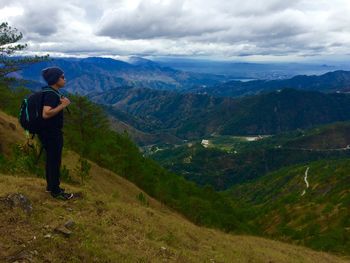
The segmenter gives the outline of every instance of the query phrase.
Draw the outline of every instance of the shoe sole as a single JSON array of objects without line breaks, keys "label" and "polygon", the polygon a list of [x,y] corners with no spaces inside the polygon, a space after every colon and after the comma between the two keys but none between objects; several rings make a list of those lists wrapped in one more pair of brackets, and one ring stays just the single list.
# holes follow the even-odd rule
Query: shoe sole
[{"label": "shoe sole", "polygon": [[63,200],[64,201],[72,199],[74,196],[72,193],[68,195],[70,196],[68,197],[64,197],[60,195],[56,196],[57,197],[53,196],[53,198],[60,200]]}]

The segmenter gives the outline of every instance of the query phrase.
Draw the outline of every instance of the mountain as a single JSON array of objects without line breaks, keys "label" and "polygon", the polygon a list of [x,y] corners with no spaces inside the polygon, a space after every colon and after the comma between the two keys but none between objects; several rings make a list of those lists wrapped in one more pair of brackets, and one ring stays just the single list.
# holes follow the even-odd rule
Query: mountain
[{"label": "mountain", "polygon": [[91,94],[89,98],[98,103],[111,106],[115,109],[125,112],[138,120],[138,124],[137,128],[147,132],[154,132],[158,131],[167,132],[179,137],[183,132],[189,133],[189,136],[199,136],[204,133],[206,128],[205,122],[208,112],[219,104],[223,100],[212,97],[193,94],[180,94],[175,92],[154,90],[143,88],[121,87],[107,92]]},{"label": "mountain", "polygon": [[[87,178],[90,169],[86,159],[94,161],[101,166],[123,176],[140,187],[147,193],[173,209],[178,211],[197,224],[214,227],[227,231],[232,231],[244,233],[257,233],[256,227],[245,225],[245,218],[250,215],[246,208],[233,203],[230,199],[224,200],[220,194],[215,192],[212,188],[200,188],[191,182],[186,181],[180,176],[167,171],[152,160],[144,156],[126,133],[117,133],[110,128],[108,119],[102,108],[91,102],[85,97],[71,95],[70,114],[65,114],[64,136],[65,148],[79,153],[80,157],[76,170],[83,180]],[[42,157],[37,161],[39,149],[34,140],[28,139],[23,131],[19,130],[23,138],[27,142],[23,145],[12,145],[9,157],[0,151],[0,173],[35,174],[44,178],[45,170],[45,165]],[[0,107],[14,116],[18,115],[18,106],[25,95],[4,85],[0,82],[1,95],[0,100]],[[61,172],[61,179],[71,183],[71,172],[63,166]],[[193,209],[194,205],[198,208]]]},{"label": "mountain", "polygon": [[350,203],[349,185],[350,173],[349,158],[339,160],[325,160],[307,163],[290,167],[286,167],[252,181],[244,184],[236,185],[226,192],[227,194],[235,198],[239,198],[242,202],[246,202],[255,205],[257,213],[254,223],[263,227],[264,233],[270,236],[284,235],[285,240],[296,240],[315,249],[330,250],[340,253],[346,251],[350,251],[350,242],[349,238],[350,228],[350,211],[349,207]]},{"label": "mountain", "polygon": [[329,72],[319,76],[313,75],[310,76],[302,75],[295,76],[289,79],[263,80],[256,80],[244,82],[242,81],[230,81],[225,83],[212,86],[202,87],[195,87],[185,92],[189,92],[209,94],[215,96],[231,97],[244,96],[256,94],[263,92],[279,90],[287,88],[291,88],[301,90],[305,90],[327,92],[347,92],[350,87],[350,71],[337,70],[339,71]]},{"label": "mountain", "polygon": [[[274,134],[290,130],[310,128],[316,125],[348,120],[350,116],[348,113],[350,109],[348,102],[350,98],[349,94],[344,94],[332,93],[328,94],[312,91],[306,91],[291,89],[284,89],[278,91],[266,93],[256,96],[251,96],[239,101],[239,106],[237,111],[225,124],[221,131],[221,134]],[[223,114],[228,111],[224,108]]]},{"label": "mountain", "polygon": [[181,139],[169,133],[161,132],[156,132],[152,133],[144,132],[134,127],[138,127],[141,121],[142,120],[138,121],[130,115],[110,107],[104,107],[109,114],[109,118],[112,129],[120,133],[127,132],[130,137],[137,145],[141,146],[157,144],[161,143],[172,144],[178,144],[184,142]]},{"label": "mountain", "polygon": [[111,106],[115,109],[135,117],[138,124],[137,128],[145,132],[151,132],[160,131],[170,133],[182,139],[193,139],[214,134],[229,135],[237,135],[276,134],[286,131],[310,128],[317,125],[341,121],[350,120],[350,95],[337,93],[327,94],[319,92],[287,89],[241,98],[231,98],[215,97],[203,94],[182,94],[174,92],[154,90],[143,88],[121,87],[104,92],[91,94],[89,98],[98,103]]},{"label": "mountain", "polygon": [[341,70],[349,70],[349,65],[344,63],[339,65],[308,63],[260,63],[225,61],[220,61],[201,59],[197,59],[173,57],[161,57],[154,60],[166,66],[185,71],[206,73],[228,75],[235,79],[242,79],[246,80],[253,79],[263,79],[267,80],[278,79],[283,79],[290,78],[297,75],[320,75],[330,71]]},{"label": "mountain", "polygon": [[[160,63],[139,57],[130,57],[128,61],[122,61],[109,58],[95,57],[90,57],[86,58],[55,58],[50,61],[34,64],[27,67],[21,71],[11,74],[15,77],[37,82],[42,82],[41,73],[42,69],[49,66],[59,66],[65,71],[67,79],[67,90],[72,93],[77,93],[83,95],[95,92],[102,92],[122,86],[131,86],[139,88],[146,88],[170,90],[175,90],[181,92],[202,93],[217,96],[231,97],[251,95],[262,92],[278,90],[286,88],[320,91],[324,92],[347,91],[350,86],[350,72],[340,70],[326,73],[320,76],[314,75],[298,75],[288,79],[282,79],[266,80],[270,78],[264,80],[242,81],[233,80],[232,74],[220,74],[196,73],[189,71],[184,71],[175,69]],[[267,65],[243,64],[243,69],[247,66],[255,68],[266,68],[267,71],[271,69]]]},{"label": "mountain", "polygon": [[207,143],[205,147],[198,142],[190,142],[186,145],[175,147],[166,147],[158,146],[154,147],[152,157],[165,167],[201,185],[210,184],[218,190],[225,190],[226,195],[234,200],[238,199],[241,204],[252,205],[255,213],[250,224],[261,226],[264,234],[272,238],[277,236],[290,241],[294,240],[299,244],[306,244],[312,248],[343,253],[350,250],[349,234],[350,230],[350,211],[349,207],[350,197],[350,168],[349,164],[350,158],[350,122],[344,122],[318,127],[305,131],[301,130],[279,135],[262,138],[217,136],[212,138],[207,138]]},{"label": "mountain", "polygon": [[28,80],[42,82],[41,71],[43,68],[51,66],[59,66],[64,70],[67,81],[65,89],[71,93],[77,93],[81,95],[85,95],[94,92],[103,92],[117,87],[126,85],[138,87],[145,87],[157,89],[174,90],[180,90],[189,88],[195,85],[211,85],[230,79],[227,77],[219,75],[195,73],[191,73],[173,69],[169,67],[166,67],[152,61],[136,57],[131,57],[129,62],[122,61],[109,58],[92,57],[86,58],[55,58],[50,61],[34,64],[16,73],[14,76]]},{"label": "mountain", "polygon": [[319,160],[350,158],[350,122],[342,122],[324,126],[320,126],[307,130],[300,130],[263,138],[255,137],[216,136],[212,137],[207,137],[208,145],[206,147],[198,141],[190,142],[177,147],[160,145],[154,146],[153,151],[148,151],[149,156],[154,159],[162,165],[176,173],[181,174],[187,179],[195,182],[200,185],[211,184],[216,190],[225,190],[232,186],[250,181],[287,166],[306,163]]},{"label": "mountain", "polygon": [[[42,159],[38,165],[34,165],[36,154],[35,148],[30,147],[26,144],[9,146],[15,139],[6,133],[17,133],[25,139],[24,133],[18,126],[17,119],[4,115],[0,127],[2,131],[0,161],[0,179],[5,178],[0,185],[0,196],[1,222],[6,222],[6,228],[1,225],[0,231],[7,231],[10,235],[1,232],[1,244],[17,244],[21,247],[11,246],[2,246],[0,251],[3,260],[25,260],[29,257],[38,257],[39,261],[50,261],[48,251],[54,251],[66,261],[92,261],[112,262],[119,258],[128,262],[135,259],[135,250],[143,258],[145,251],[154,251],[152,244],[158,247],[163,240],[161,251],[170,251],[174,258],[168,256],[168,260],[179,261],[207,261],[207,254],[203,258],[198,254],[201,249],[189,249],[197,252],[192,256],[191,252],[183,251],[178,247],[184,242],[186,248],[186,239],[182,241],[181,237],[186,228],[183,222],[165,230],[168,234],[158,236],[146,230],[164,228],[162,224],[154,225],[156,221],[161,221],[161,217],[148,221],[148,213],[145,218],[136,212],[135,202],[146,208],[152,208],[152,197],[161,201],[163,208],[167,205],[185,217],[198,225],[214,227],[238,236],[242,243],[241,233],[259,235],[261,230],[269,236],[264,224],[257,224],[256,219],[268,210],[261,210],[248,200],[239,202],[229,193],[216,192],[211,186],[199,187],[175,174],[169,172],[148,158],[139,153],[137,148],[129,139],[127,134],[118,134],[110,130],[103,109],[90,102],[84,97],[71,95],[71,114],[66,115],[64,132],[65,140],[64,163],[61,174],[65,187],[81,193],[70,208],[66,202],[61,208],[46,198],[47,194],[38,190],[44,189],[44,179],[33,178],[33,185],[25,185],[35,175],[43,178],[44,166]],[[335,252],[344,255],[348,253],[345,232],[347,228],[329,232],[315,247],[315,239],[309,243],[314,234],[325,233],[314,229],[305,231],[285,227],[273,233],[273,238],[285,240]],[[22,94],[20,90],[12,90],[1,85],[0,107],[16,115]],[[121,193],[130,188],[119,181],[113,181],[117,173],[142,188],[125,196],[125,200],[120,203]],[[228,251],[232,251],[232,245],[221,244],[219,240],[214,240],[223,250],[214,249],[221,255],[217,260],[232,262],[237,259],[237,251],[234,259]],[[62,235],[62,228],[56,229],[70,219],[64,217],[68,213],[76,224],[72,229],[73,233],[67,234],[73,243],[64,243]],[[347,179],[336,181],[336,197],[339,192],[343,197]],[[259,252],[259,259],[252,258],[252,246],[249,246],[249,259],[238,257],[237,261],[261,261],[262,256]],[[346,215],[341,212],[341,225],[334,217],[331,222],[338,226],[347,226]],[[19,198],[21,202],[18,208],[32,211],[34,217],[24,215],[16,207]],[[143,249],[139,250],[130,245],[132,253],[125,253],[130,241]],[[138,226],[123,224],[128,218]],[[286,260],[295,260],[291,251]],[[332,238],[332,242],[324,246],[326,238]],[[152,259],[156,252],[150,252],[146,257]],[[284,217],[283,210],[273,216]],[[168,226],[173,219],[167,218],[164,221]],[[28,208],[28,203],[32,203],[35,209]],[[8,181],[7,178],[15,178],[19,181]],[[298,233],[286,236],[284,228],[288,233]],[[137,200],[126,199],[132,195]],[[288,199],[284,199],[283,205],[288,204]],[[11,147],[11,151],[5,152],[5,148]],[[201,238],[194,241],[200,245]],[[268,255],[269,262],[275,258]],[[17,178],[24,176],[24,182]],[[201,243],[206,247],[211,243]],[[70,252],[62,255],[61,251]],[[279,178],[287,173],[282,172]],[[206,240],[211,235],[205,235]],[[131,118],[126,115],[125,120]],[[261,158],[263,165],[265,160]]]},{"label": "mountain", "polygon": [[[80,156],[73,151],[64,151],[63,165],[70,173],[71,183],[63,182],[63,187],[79,194],[77,198],[68,202],[58,202],[45,193],[45,180],[29,173],[0,174],[0,260],[4,261],[63,262],[135,262],[139,261],[152,262],[231,262],[295,262],[302,258],[303,262],[349,262],[350,258],[315,251],[302,247],[257,237],[224,233],[220,231],[197,226],[145,193],[133,184],[114,173],[90,161],[91,168],[90,179],[80,184],[77,166]],[[23,136],[16,119],[0,112],[2,123],[0,130],[5,137],[1,137],[1,143],[8,134],[16,133],[19,138]],[[10,128],[14,125],[16,129]]]}]

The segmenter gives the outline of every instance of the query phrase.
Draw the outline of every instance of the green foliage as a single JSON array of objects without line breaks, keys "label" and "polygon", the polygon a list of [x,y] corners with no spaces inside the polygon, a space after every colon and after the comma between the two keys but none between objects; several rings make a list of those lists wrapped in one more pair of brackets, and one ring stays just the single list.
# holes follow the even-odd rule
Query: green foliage
[{"label": "green foliage", "polygon": [[9,114],[17,117],[19,113],[19,110],[22,99],[27,95],[30,94],[30,91],[26,89],[22,88],[13,89],[9,89],[7,83],[3,80],[2,82],[0,77],[0,95],[1,93],[0,100],[0,106],[3,111]]},{"label": "green foliage", "polygon": [[74,149],[83,156],[89,154],[95,146],[94,141],[98,141],[109,131],[108,120],[105,114],[101,108],[94,104],[89,102],[86,97],[76,96],[71,95],[69,97],[72,103],[70,107],[70,114],[66,114],[65,119],[65,130],[69,132],[69,136],[66,137],[68,145],[74,145]]},{"label": "green foliage", "polygon": [[149,203],[145,195],[141,192],[137,195],[137,199],[141,202],[140,203],[145,206],[149,206]]},{"label": "green foliage", "polygon": [[[283,89],[279,92],[261,93],[257,95],[238,98],[213,97],[206,94],[182,94],[158,90],[125,87],[106,91],[102,94],[98,94],[95,98],[102,102],[115,108],[117,111],[110,110],[111,114],[118,118],[118,110],[122,110],[133,117],[126,118],[126,122],[142,131],[155,133],[164,132],[169,133],[183,139],[196,139],[209,136],[212,134],[245,136],[250,135],[268,135],[301,129],[306,129],[319,125],[339,121],[350,120],[350,98],[349,94],[322,93],[317,91],[306,91],[298,89]],[[350,79],[350,74],[346,73],[346,78]]]},{"label": "green foliage", "polygon": [[84,184],[84,180],[85,182],[88,178],[89,180],[89,174],[91,167],[91,165],[87,160],[80,157],[79,159],[76,167],[75,170],[77,174],[80,178],[81,182],[81,184]]},{"label": "green foliage", "polygon": [[[196,141],[192,142],[190,147],[187,143],[179,147],[167,147],[149,156],[168,169],[178,174],[182,174],[185,178],[195,182],[200,185],[210,184],[217,190],[224,190],[235,184],[243,183],[265,175],[269,173],[285,167],[297,164],[304,164],[313,161],[324,159],[341,159],[346,157],[350,157],[350,150],[346,150],[346,146],[350,144],[350,122],[343,122],[319,127],[304,131],[299,130],[269,137],[256,141],[248,142],[236,137],[228,136],[216,136],[208,138],[212,147],[206,148]],[[226,152],[224,144],[234,146],[237,152]]]},{"label": "green foliage", "polygon": [[334,205],[333,205],[329,203],[328,203],[322,211],[322,213],[327,214],[331,213],[333,211],[334,207]]},{"label": "green foliage", "polygon": [[[189,219],[198,224],[212,227],[216,227],[229,232],[251,234],[261,233],[259,227],[270,222],[272,215],[281,214],[281,221],[278,226],[276,235],[296,239],[313,247],[335,251],[345,251],[349,245],[348,241],[338,226],[349,224],[344,215],[349,215],[344,212],[335,216],[339,216],[339,222],[335,221],[334,216],[329,219],[336,224],[322,232],[322,228],[308,226],[310,220],[315,221],[319,219],[319,214],[306,214],[307,218],[305,229],[299,231],[290,225],[294,218],[289,209],[294,206],[303,205],[314,198],[324,201],[326,197],[318,195],[311,191],[301,199],[299,195],[301,191],[305,186],[302,177],[306,166],[287,167],[274,173],[269,173],[263,177],[234,189],[228,193],[222,193],[214,191],[213,187],[206,185],[200,188],[192,182],[187,181],[183,178],[162,168],[154,161],[143,156],[137,147],[130,139],[127,133],[119,134],[110,130],[107,117],[98,105],[91,103],[87,99],[76,96],[69,96],[73,102],[70,107],[72,114],[65,114],[66,123],[64,132],[65,140],[65,146],[76,151],[81,154],[81,158],[92,160],[102,166],[115,172],[133,182],[137,185],[146,193],[185,215]],[[310,175],[317,170],[319,185],[330,185],[327,175],[332,174],[336,170],[340,176],[336,178],[337,192],[345,191],[347,186],[347,175],[350,170],[347,159],[335,161],[320,161],[313,163],[310,169]],[[213,149],[209,154],[202,148],[196,147],[191,150],[191,154],[199,154],[194,159],[202,156],[209,162],[211,155],[220,157],[223,152]],[[13,165],[30,170],[32,166],[19,155],[13,161],[18,163]],[[136,198],[145,204],[149,203],[144,194],[140,193]],[[268,156],[268,152],[264,151],[264,155],[257,155],[264,157],[259,165],[265,166]],[[172,243],[173,238],[170,233],[165,239]],[[303,187],[295,187],[295,177]],[[205,167],[214,168],[210,162]],[[332,200],[341,200],[334,195]],[[0,158],[1,169],[4,159]],[[329,190],[325,189],[320,189],[321,193]],[[283,198],[275,198],[278,193]],[[66,168],[67,179],[70,173]],[[240,202],[235,202],[236,198],[240,198]],[[329,242],[325,239],[329,238],[333,241]],[[85,165],[84,171],[89,170]],[[249,167],[247,162],[245,167]]]},{"label": "green foliage", "polygon": [[176,246],[178,243],[178,241],[176,237],[172,232],[168,230],[166,235],[160,238],[159,241],[163,241],[169,246]]},{"label": "green foliage", "polygon": [[17,31],[17,29],[10,26],[5,22],[0,23],[0,65],[2,65],[0,68],[0,80],[6,77],[6,75],[12,72],[15,72],[27,65],[47,60],[49,56],[41,56],[18,58],[11,58],[10,56],[14,54],[15,52],[20,51],[26,48],[28,44],[18,44],[17,42],[21,40],[23,37],[22,33]]},{"label": "green foliage", "polygon": [[[86,158],[96,162],[100,165],[113,171],[133,182],[150,195],[181,212],[191,220],[199,224],[217,227],[230,231],[238,231],[245,227],[244,218],[237,219],[240,215],[238,207],[234,207],[230,201],[214,191],[210,188],[203,189],[164,169],[155,162],[147,158],[143,157],[138,148],[131,140],[127,133],[116,133],[109,128],[108,119],[106,115],[99,106],[89,101],[85,98],[77,96],[69,96],[72,101],[70,108],[71,114],[65,114],[65,125],[64,129],[65,141],[66,146],[81,154],[82,158]],[[138,199],[143,200],[142,195],[139,195]]]},{"label": "green foliage", "polygon": [[[343,206],[343,200],[347,200],[349,185],[350,163],[348,159],[330,160],[322,160],[313,162],[306,165],[298,165],[287,167],[253,180],[244,184],[234,186],[226,193],[235,197],[239,196],[242,202],[247,202],[255,206],[256,216],[252,223],[267,227],[271,227],[271,218],[278,218],[279,222],[274,229],[272,236],[276,238],[284,237],[284,239],[293,240],[300,244],[306,245],[315,249],[331,251],[348,254],[350,250],[350,243],[348,237],[347,239],[350,223],[350,211],[349,206]],[[305,189],[304,174],[307,167],[310,167],[308,177],[310,186],[307,190],[307,194],[301,196],[302,189]]]},{"label": "green foliage", "polygon": [[40,177],[44,177],[44,168],[37,164],[38,152],[36,148],[27,144],[21,145],[17,144],[12,147],[12,155],[7,158],[4,157],[0,158],[0,164],[1,162],[0,170],[1,172],[11,174],[20,174],[24,175],[35,174]]},{"label": "green foliage", "polygon": [[73,183],[74,181],[70,174],[70,170],[65,166],[67,165],[63,165],[61,168],[60,173],[60,179],[65,182],[69,183]]},{"label": "green foliage", "polygon": [[350,240],[348,234],[342,227],[338,226],[339,227],[333,227],[326,230],[328,231],[323,232],[307,241],[306,244],[313,248],[318,250],[338,252],[338,253],[347,254],[349,253],[350,244]]}]

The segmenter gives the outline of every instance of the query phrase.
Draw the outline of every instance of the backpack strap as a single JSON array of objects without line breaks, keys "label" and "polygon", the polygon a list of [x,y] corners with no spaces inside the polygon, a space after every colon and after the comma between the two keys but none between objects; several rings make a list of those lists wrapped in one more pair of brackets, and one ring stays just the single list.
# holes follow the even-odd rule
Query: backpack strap
[{"label": "backpack strap", "polygon": [[[46,87],[42,89],[42,92],[52,92],[56,94],[58,96],[60,97],[58,98],[62,98],[63,95],[57,91],[49,87]],[[68,107],[66,107],[67,112],[70,114],[70,111]]]},{"label": "backpack strap", "polygon": [[47,87],[43,89],[42,88],[42,92],[52,92],[56,94],[60,99],[62,97],[62,93],[61,95],[58,91],[55,91],[54,89]]}]

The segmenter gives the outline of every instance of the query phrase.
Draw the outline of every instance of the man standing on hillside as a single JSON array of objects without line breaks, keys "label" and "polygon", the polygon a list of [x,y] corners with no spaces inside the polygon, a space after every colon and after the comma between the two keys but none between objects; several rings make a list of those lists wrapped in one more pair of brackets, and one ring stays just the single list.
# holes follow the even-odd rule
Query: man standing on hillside
[{"label": "man standing on hillside", "polygon": [[63,143],[63,135],[62,131],[63,125],[63,109],[67,107],[70,103],[70,100],[59,93],[59,89],[65,86],[65,80],[64,73],[59,67],[50,67],[42,70],[42,76],[49,86],[42,88],[46,90],[43,94],[43,113],[42,111],[43,123],[42,129],[39,133],[38,136],[46,152],[46,174],[47,186],[46,191],[51,193],[52,197],[64,200],[68,200],[73,197],[73,193],[66,193],[63,188],[60,188],[60,171]]}]

